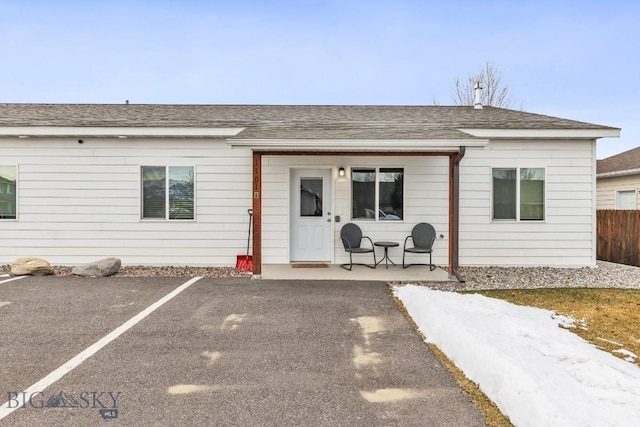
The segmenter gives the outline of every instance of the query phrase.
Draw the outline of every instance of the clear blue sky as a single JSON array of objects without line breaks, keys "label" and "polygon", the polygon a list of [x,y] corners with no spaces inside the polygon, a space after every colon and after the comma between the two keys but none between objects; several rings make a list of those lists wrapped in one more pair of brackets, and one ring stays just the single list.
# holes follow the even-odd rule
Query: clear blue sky
[{"label": "clear blue sky", "polygon": [[133,103],[280,104],[434,104],[452,104],[451,91],[455,77],[465,78],[477,72],[489,60],[498,65],[518,109],[623,128],[621,139],[603,139],[598,144],[599,159],[640,145],[640,0],[580,1],[539,1],[282,0],[200,0],[97,1],[83,0],[0,0],[0,102],[121,103],[128,99]]}]

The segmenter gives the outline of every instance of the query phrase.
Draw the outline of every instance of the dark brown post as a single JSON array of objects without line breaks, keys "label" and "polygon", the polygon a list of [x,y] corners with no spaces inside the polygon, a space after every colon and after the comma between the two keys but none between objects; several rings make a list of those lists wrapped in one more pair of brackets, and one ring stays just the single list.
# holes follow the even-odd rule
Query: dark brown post
[{"label": "dark brown post", "polygon": [[455,160],[457,153],[449,156],[449,209],[449,230],[448,259],[448,271],[450,276],[454,276],[454,260],[456,243],[455,238],[456,231],[455,222],[456,218],[454,213],[456,205],[455,195],[454,194],[456,189],[454,176]]},{"label": "dark brown post", "polygon": [[253,221],[253,254],[252,258],[253,262],[253,268],[252,272],[255,276],[261,274],[261,220],[261,200],[262,196],[261,191],[261,176],[262,178],[261,167],[262,153],[258,152],[253,152],[252,197]]},{"label": "dark brown post", "polygon": [[460,189],[459,176],[459,164],[465,154],[465,147],[461,145],[459,153],[449,156],[449,274],[455,276],[461,282],[465,281],[458,270],[459,268],[459,193]]}]

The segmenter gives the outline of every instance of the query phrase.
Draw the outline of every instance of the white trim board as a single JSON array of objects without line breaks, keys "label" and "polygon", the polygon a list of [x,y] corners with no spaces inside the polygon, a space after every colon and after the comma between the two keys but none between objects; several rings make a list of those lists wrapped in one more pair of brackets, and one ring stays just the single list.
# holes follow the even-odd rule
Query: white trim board
[{"label": "white trim board", "polygon": [[616,171],[607,172],[599,173],[595,176],[598,178],[616,177],[620,176],[624,176],[640,174],[640,168],[635,168],[637,169],[632,169]]},{"label": "white trim board", "polygon": [[609,129],[479,129],[465,128],[458,130],[480,138],[524,138],[563,139],[592,139],[610,137],[620,137],[620,129],[613,128]]},{"label": "white trim board", "polygon": [[234,136],[240,133],[245,128],[209,128],[161,127],[74,127],[30,126],[28,127],[0,127],[0,136],[5,137],[17,137],[21,138],[38,137],[121,137],[125,138],[130,137],[225,137]]},{"label": "white trim board", "polygon": [[282,140],[262,139],[228,139],[228,145],[233,148],[250,148],[260,150],[298,150],[345,151],[362,150],[386,152],[391,151],[445,151],[458,150],[460,146],[485,146],[489,144],[489,139],[439,140],[379,140],[357,139],[286,139]]}]

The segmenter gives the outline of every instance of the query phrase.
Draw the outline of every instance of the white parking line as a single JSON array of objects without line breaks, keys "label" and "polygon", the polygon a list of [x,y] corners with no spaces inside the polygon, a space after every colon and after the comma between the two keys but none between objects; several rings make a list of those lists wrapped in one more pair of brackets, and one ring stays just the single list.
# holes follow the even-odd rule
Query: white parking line
[{"label": "white parking line", "polygon": [[[41,392],[61,378],[112,341],[134,326],[154,311],[202,278],[203,277],[195,277],[180,286],[133,317],[129,320],[96,342],[36,383],[24,390],[23,395],[30,395],[36,392]],[[14,407],[9,407],[10,402],[6,401],[0,408],[0,420],[7,416],[15,410],[21,407],[19,404]]]},{"label": "white parking line", "polygon": [[28,276],[17,276],[4,280],[0,281],[0,284],[2,284],[17,280],[27,277]]}]

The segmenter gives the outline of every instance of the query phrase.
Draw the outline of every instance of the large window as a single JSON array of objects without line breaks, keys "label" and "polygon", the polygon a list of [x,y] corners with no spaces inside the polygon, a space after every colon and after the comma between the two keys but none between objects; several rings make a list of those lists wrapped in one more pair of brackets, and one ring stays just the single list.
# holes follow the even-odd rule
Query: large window
[{"label": "large window", "polygon": [[352,219],[387,220],[403,220],[403,188],[404,172],[402,168],[354,168],[351,175],[352,185]]},{"label": "large window", "polygon": [[194,220],[194,168],[190,166],[142,166],[142,219]]},{"label": "large window", "polygon": [[6,166],[0,165],[0,220],[5,219],[16,219],[16,184],[17,168],[14,166]]},{"label": "large window", "polygon": [[493,220],[517,220],[524,221],[545,219],[545,168],[494,168],[492,172],[493,188]]}]

